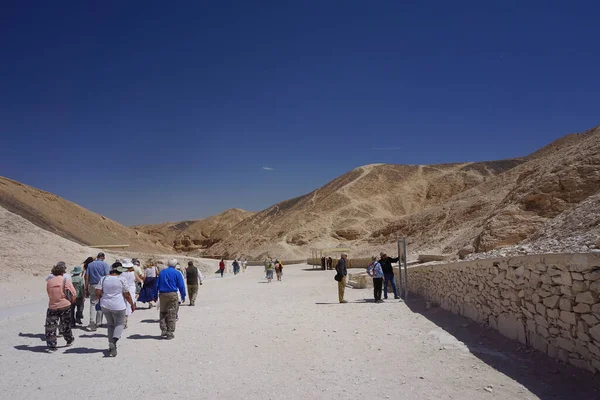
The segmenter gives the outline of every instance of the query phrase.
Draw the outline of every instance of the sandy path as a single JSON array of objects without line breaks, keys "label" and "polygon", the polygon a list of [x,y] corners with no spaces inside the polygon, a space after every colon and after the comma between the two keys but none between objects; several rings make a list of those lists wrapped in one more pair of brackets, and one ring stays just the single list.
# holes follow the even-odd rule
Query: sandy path
[{"label": "sandy path", "polygon": [[[4,398],[35,399],[74,397],[97,399],[191,395],[195,398],[218,399],[508,399],[564,398],[568,393],[573,398],[598,398],[593,376],[550,360],[539,353],[519,351],[516,343],[500,339],[493,333],[437,310],[414,312],[405,304],[393,301],[377,304],[363,302],[371,291],[347,289],[348,305],[336,304],[337,295],[332,271],[304,271],[305,266],[286,266],[284,281],[265,284],[262,267],[248,267],[248,272],[239,276],[211,280],[201,287],[196,307],[181,306],[175,341],[159,339],[156,309],[136,311],[120,344],[118,358],[104,358],[103,351],[106,347],[105,329],[92,333],[76,330],[77,338],[72,348],[61,348],[56,354],[46,354],[42,335],[45,309],[19,309],[11,315],[0,316],[0,387]],[[75,374],[82,378],[81,384],[73,385]],[[451,336],[436,324],[458,333]],[[418,302],[410,305],[418,310]]]}]

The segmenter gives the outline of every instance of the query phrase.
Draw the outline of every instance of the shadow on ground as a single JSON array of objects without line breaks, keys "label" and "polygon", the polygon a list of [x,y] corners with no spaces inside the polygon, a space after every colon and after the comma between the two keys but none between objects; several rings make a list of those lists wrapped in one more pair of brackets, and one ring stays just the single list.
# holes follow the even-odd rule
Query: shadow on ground
[{"label": "shadow on ground", "polygon": [[159,340],[163,339],[163,337],[159,335],[146,335],[134,334],[127,337],[129,339],[150,339]]},{"label": "shadow on ground", "polygon": [[19,335],[19,337],[23,337],[39,339],[43,341],[45,341],[45,334],[41,334],[25,333],[20,332]]},{"label": "shadow on ground", "polygon": [[84,334],[79,336],[79,338],[107,338],[107,334],[104,334],[96,333],[94,334]]},{"label": "shadow on ground", "polygon": [[518,342],[508,339],[492,329],[440,308],[433,308],[427,309],[425,303],[422,299],[413,297],[406,303],[410,310],[423,316],[466,345],[471,353],[490,366],[511,378],[542,399],[600,399],[600,381],[593,373],[564,364]]},{"label": "shadow on ground", "polygon": [[97,349],[91,348],[80,347],[76,348],[70,348],[64,351],[65,354],[87,354],[102,353],[106,351],[105,349]]},{"label": "shadow on ground", "polygon": [[157,319],[145,319],[140,321],[142,323],[157,323],[160,321]]},{"label": "shadow on ground", "polygon": [[44,345],[40,346],[39,346],[18,345],[13,347],[17,350],[21,350],[28,351],[36,353],[46,353],[47,351],[47,346]]}]

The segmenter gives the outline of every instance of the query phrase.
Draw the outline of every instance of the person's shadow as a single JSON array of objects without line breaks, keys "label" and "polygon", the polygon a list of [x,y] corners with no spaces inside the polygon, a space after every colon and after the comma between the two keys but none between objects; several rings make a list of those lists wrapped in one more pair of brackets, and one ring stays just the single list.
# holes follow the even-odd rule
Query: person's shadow
[{"label": "person's shadow", "polygon": [[13,347],[17,350],[21,350],[28,351],[36,353],[46,353],[48,347],[44,345],[36,346],[22,345],[18,345]]},{"label": "person's shadow", "polygon": [[97,349],[80,347],[78,348],[70,348],[64,351],[65,354],[87,354],[102,353],[106,351],[105,349]]},{"label": "person's shadow", "polygon": [[159,340],[163,339],[163,337],[159,335],[146,335],[134,334],[127,337],[129,339],[150,339]]}]

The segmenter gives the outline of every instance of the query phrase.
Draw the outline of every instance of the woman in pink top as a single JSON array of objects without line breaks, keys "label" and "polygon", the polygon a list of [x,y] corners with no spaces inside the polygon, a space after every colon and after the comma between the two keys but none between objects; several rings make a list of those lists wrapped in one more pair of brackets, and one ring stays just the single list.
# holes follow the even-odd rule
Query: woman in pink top
[{"label": "woman in pink top", "polygon": [[71,328],[71,324],[70,309],[72,301],[68,299],[66,293],[70,291],[73,300],[76,299],[76,291],[71,281],[62,276],[66,273],[66,264],[63,262],[59,262],[52,268],[52,273],[53,277],[47,280],[47,290],[49,301],[45,325],[45,334],[49,353],[57,350],[57,340],[56,331],[60,324],[60,330],[63,334],[68,346],[71,346],[74,340]]}]

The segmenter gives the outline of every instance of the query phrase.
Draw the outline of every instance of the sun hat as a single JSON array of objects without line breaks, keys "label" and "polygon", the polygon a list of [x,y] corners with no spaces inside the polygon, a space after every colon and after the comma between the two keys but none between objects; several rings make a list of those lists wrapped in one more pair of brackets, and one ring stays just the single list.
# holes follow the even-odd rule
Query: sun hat
[{"label": "sun hat", "polygon": [[129,267],[127,267],[123,266],[120,262],[115,262],[112,266],[111,270],[114,271],[121,273],[126,272],[129,270]]},{"label": "sun hat", "polygon": [[83,270],[81,266],[75,266],[71,272],[71,275],[74,275],[79,274],[83,272]]},{"label": "sun hat", "polygon": [[122,266],[128,269],[133,268],[134,266],[134,265],[131,261],[131,260],[127,258],[123,258],[121,261]]}]

